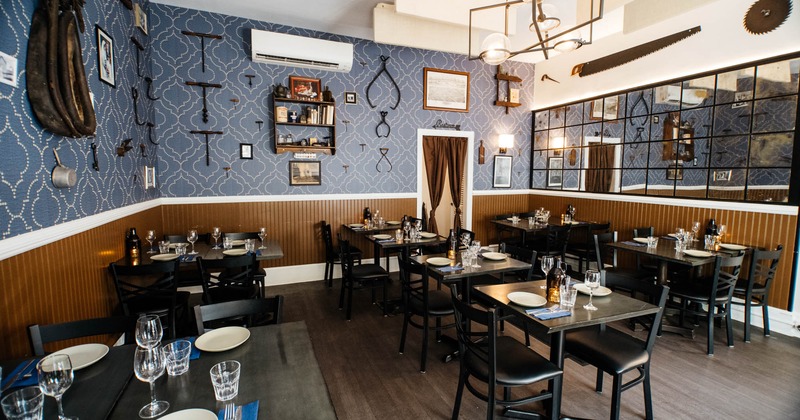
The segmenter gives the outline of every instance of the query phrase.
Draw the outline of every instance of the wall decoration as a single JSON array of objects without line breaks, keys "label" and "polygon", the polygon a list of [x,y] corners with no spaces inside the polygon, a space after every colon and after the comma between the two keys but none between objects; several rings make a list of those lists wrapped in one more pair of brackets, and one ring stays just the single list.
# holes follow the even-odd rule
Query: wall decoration
[{"label": "wall decoration", "polygon": [[98,66],[98,76],[101,81],[115,88],[116,86],[116,73],[114,55],[114,43],[113,38],[98,25],[96,25],[97,48]]},{"label": "wall decoration", "polygon": [[321,101],[321,83],[320,79],[316,79],[296,76],[290,76],[289,81],[291,95],[291,99],[313,101]]},{"label": "wall decoration", "polygon": [[[376,164],[376,168],[377,172],[382,172],[380,168],[381,164],[381,162],[385,160],[387,165],[388,165],[388,168],[386,172],[391,172],[393,168],[393,164],[391,162],[388,158],[388,154],[389,148],[380,148],[379,150],[381,154],[381,158],[379,160]],[[362,148],[363,150],[363,145]]]},{"label": "wall decoration", "polygon": [[253,159],[253,144],[247,143],[240,143],[240,159]]},{"label": "wall decoration", "polygon": [[370,95],[370,90],[381,74],[386,74],[393,86],[393,90],[397,92],[397,99],[394,106],[390,106],[393,111],[398,107],[401,99],[401,91],[398,85],[392,75],[388,71],[386,67],[386,63],[391,58],[388,56],[381,55],[380,58],[382,66],[381,70],[375,75],[368,85],[366,89],[366,95],[368,103],[372,109],[378,107],[372,101]]},{"label": "wall decoration", "polygon": [[357,104],[357,93],[355,92],[346,92],[344,93],[345,97],[345,104]]},{"label": "wall decoration", "polygon": [[671,165],[667,168],[666,177],[667,180],[683,180],[683,165]]},{"label": "wall decoration", "polygon": [[[183,30],[181,33],[188,36],[192,36],[199,37],[201,42],[201,66],[202,72],[205,72],[206,67],[205,58],[205,38],[214,39],[222,39],[221,35],[210,34],[187,31]],[[252,86],[252,80],[250,80],[250,86]]]},{"label": "wall decoration", "polygon": [[460,112],[469,112],[469,105],[470,73],[438,69],[425,67],[423,81],[423,109],[430,110],[436,110]]},{"label": "wall decoration", "polygon": [[156,172],[154,166],[150,167],[145,165],[144,168],[144,185],[145,189],[156,188]]},{"label": "wall decoration", "polygon": [[311,185],[321,185],[321,161],[289,161],[290,169],[290,185],[294,186]]},{"label": "wall decoration", "polygon": [[17,60],[16,58],[1,52],[0,53],[0,83],[4,83],[13,87],[17,87]]},{"label": "wall decoration", "polygon": [[591,111],[590,118],[593,120],[612,120],[618,118],[619,98],[615,96],[605,98],[605,103],[603,98],[596,99],[591,102]]},{"label": "wall decoration", "polygon": [[730,181],[732,171],[730,170],[715,170],[713,173],[713,181],[716,182],[725,182]]},{"label": "wall decoration", "polygon": [[562,186],[563,180],[563,157],[548,157],[547,173],[547,187],[558,187]]},{"label": "wall decoration", "polygon": [[513,156],[495,155],[494,161],[493,188],[511,188],[511,177]]},{"label": "wall decoration", "polygon": [[209,120],[208,116],[207,97],[207,88],[222,88],[221,84],[210,83],[190,81],[185,81],[186,86],[199,86],[202,88],[203,106],[201,114],[202,116],[202,121],[207,124]]},{"label": "wall decoration", "polygon": [[145,10],[141,6],[138,2],[134,6],[134,25],[139,29],[146,35],[148,34],[148,23],[147,14]]}]

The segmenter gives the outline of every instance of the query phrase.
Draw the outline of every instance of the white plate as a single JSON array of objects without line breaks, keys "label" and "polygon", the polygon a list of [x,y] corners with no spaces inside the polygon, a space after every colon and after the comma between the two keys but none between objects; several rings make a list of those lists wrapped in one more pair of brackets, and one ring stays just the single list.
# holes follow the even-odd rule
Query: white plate
[{"label": "white plate", "polygon": [[179,245],[183,245],[187,246],[190,244],[188,243],[184,243],[181,242],[177,243],[171,243],[169,244],[169,248],[174,248],[178,246]]},{"label": "white plate", "polygon": [[242,327],[233,326],[216,329],[199,336],[195,342],[195,346],[202,351],[211,352],[219,352],[229,350],[239,346],[249,338],[251,332],[247,329]]},{"label": "white plate", "polygon": [[57,352],[54,354],[64,354],[68,355],[72,364],[74,370],[79,370],[89,366],[101,360],[109,351],[109,347],[102,344],[85,344],[81,345],[70,347]]},{"label": "white plate", "polygon": [[394,236],[387,234],[377,234],[372,236],[374,237],[372,238],[379,240],[384,240],[392,238]]},{"label": "white plate", "polygon": [[230,250],[225,250],[222,252],[224,255],[231,256],[241,256],[246,254],[248,250],[242,249],[228,249]]},{"label": "white plate", "polygon": [[497,261],[505,260],[508,256],[504,253],[494,252],[484,252],[482,255],[485,259]]},{"label": "white plate", "polygon": [[677,234],[675,233],[668,233],[667,236],[675,238],[677,238]]},{"label": "white plate", "polygon": [[241,240],[231,240],[231,244],[234,246],[242,246],[245,244],[245,240],[239,239]]},{"label": "white plate", "polygon": [[720,247],[724,249],[733,250],[745,250],[748,248],[746,247],[741,245],[735,244],[720,244]]},{"label": "white plate", "polygon": [[399,225],[402,223],[399,221],[387,221],[386,223],[389,225]]},{"label": "white plate", "polygon": [[636,242],[641,243],[648,243],[648,239],[643,237],[635,237],[632,239]]},{"label": "white plate", "polygon": [[427,263],[436,266],[444,266],[449,265],[453,262],[450,259],[442,257],[431,257],[433,258],[428,258],[426,261]]},{"label": "white plate", "polygon": [[215,420],[218,418],[216,414],[208,410],[202,409],[186,409],[174,412],[160,418],[160,419],[165,420]]},{"label": "white plate", "polygon": [[178,254],[172,254],[168,253],[166,254],[158,254],[150,256],[151,261],[152,260],[161,261],[170,261],[178,258]]},{"label": "white plate", "polygon": [[353,224],[349,224],[348,226],[352,228],[363,228],[364,226],[363,224],[355,223]]},{"label": "white plate", "polygon": [[[601,286],[594,290],[593,296],[606,296],[612,293],[611,289]],[[590,294],[590,290],[585,284],[579,283],[574,286],[580,293],[588,295]]]},{"label": "white plate", "polygon": [[685,250],[684,253],[690,256],[697,257],[710,257],[713,255],[712,254],[706,251],[688,249],[690,250]]},{"label": "white plate", "polygon": [[529,307],[539,307],[545,305],[548,301],[543,297],[534,293],[524,292],[512,292],[507,295],[507,298],[512,302],[518,305]]},{"label": "white plate", "polygon": [[420,232],[420,236],[424,238],[434,238],[438,236],[436,233],[428,232]]}]

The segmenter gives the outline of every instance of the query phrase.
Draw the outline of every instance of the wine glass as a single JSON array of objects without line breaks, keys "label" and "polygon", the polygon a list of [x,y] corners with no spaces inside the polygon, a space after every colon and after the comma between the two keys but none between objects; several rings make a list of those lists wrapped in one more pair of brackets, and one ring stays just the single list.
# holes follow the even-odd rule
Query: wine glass
[{"label": "wine glass", "polygon": [[196,230],[195,229],[191,229],[190,231],[189,229],[187,236],[187,240],[191,243],[192,247],[191,255],[195,255],[198,253],[195,251],[195,247],[194,243],[198,240],[198,235]]},{"label": "wine glass", "polygon": [[137,347],[134,359],[134,371],[137,378],[144,382],[148,382],[150,386],[151,402],[142,407],[139,412],[139,417],[144,418],[154,418],[161,415],[168,410],[170,405],[167,401],[158,401],[156,398],[154,382],[165,372],[165,365],[162,353],[158,347],[148,348]]},{"label": "wine glass", "polygon": [[472,265],[473,268],[480,268],[481,266],[477,263],[478,261],[477,257],[479,253],[481,246],[481,245],[480,241],[474,241],[469,245],[468,249],[471,254],[474,262]]},{"label": "wine glass", "polygon": [[584,305],[584,309],[591,311],[599,309],[593,305],[592,300],[594,290],[600,285],[600,273],[596,270],[591,269],[586,271],[584,283],[589,288],[590,292],[590,298],[588,304]]},{"label": "wine glass", "polygon": [[138,346],[145,348],[153,348],[157,347],[161,340],[163,335],[163,330],[160,318],[156,315],[142,315],[137,319],[135,331],[135,338]]},{"label": "wine glass", "polygon": [[721,241],[725,234],[727,230],[727,229],[726,225],[723,224],[718,227],[718,236],[720,237],[720,241]]},{"label": "wine glass", "polygon": [[150,254],[155,253],[157,252],[153,249],[153,242],[155,241],[156,237],[155,230],[148,230],[145,239],[149,242],[150,246],[150,250],[146,253]]},{"label": "wine glass", "polygon": [[73,381],[73,368],[69,356],[65,354],[52,354],[41,359],[37,365],[39,387],[43,394],[54,397],[57,403],[58,409],[58,417],[60,420],[77,419],[77,417],[68,417],[64,415],[62,403],[62,396],[71,385]]},{"label": "wine glass", "polygon": [[[549,255],[546,255],[541,258],[541,268],[544,274],[545,278],[546,278],[551,269],[553,268],[554,264],[554,257]],[[540,288],[546,288],[546,286],[542,285],[544,286],[540,286]]]},{"label": "wine glass", "polygon": [[698,221],[694,221],[691,228],[693,235],[693,241],[697,241],[698,233],[700,229],[700,222]]},{"label": "wine glass", "polygon": [[264,244],[265,237],[267,236],[266,229],[265,227],[261,227],[259,231],[258,235],[261,241],[261,247],[260,245],[259,249],[266,249],[265,245]]},{"label": "wine glass", "polygon": [[405,233],[405,237],[408,237],[409,235],[410,230],[411,226],[410,221],[406,220],[403,224],[403,229]]},{"label": "wine glass", "polygon": [[213,249],[219,249],[220,247],[218,243],[218,241],[222,234],[221,229],[218,227],[214,227],[213,226],[211,235],[215,242]]}]

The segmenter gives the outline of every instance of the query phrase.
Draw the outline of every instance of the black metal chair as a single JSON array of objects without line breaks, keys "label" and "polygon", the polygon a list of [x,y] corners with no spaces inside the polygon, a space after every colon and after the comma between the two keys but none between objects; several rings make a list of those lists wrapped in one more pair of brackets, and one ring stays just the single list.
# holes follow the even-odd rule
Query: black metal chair
[{"label": "black metal chair", "polygon": [[[188,287],[202,285],[202,278],[200,273],[194,265],[186,265],[184,266],[179,266],[179,270],[176,274],[176,280],[179,287]],[[188,245],[187,235],[171,234],[165,234],[163,239],[172,243],[187,243]],[[198,234],[198,240],[194,243],[210,243],[210,234]],[[191,251],[191,247],[189,247],[187,252]]]},{"label": "black metal chair", "polygon": [[552,256],[560,256],[563,262],[565,260],[566,252],[571,230],[571,226],[569,225],[561,226],[549,225],[545,231],[545,235],[537,238],[531,243],[531,247],[537,251],[540,257],[545,255]]},{"label": "black metal chair", "polygon": [[54,324],[43,325],[35,324],[28,327],[28,333],[32,351],[34,356],[45,356],[44,344],[77,338],[102,335],[121,334],[126,345],[135,342],[134,334],[136,318],[127,316],[117,316],[115,317],[97,318]]},{"label": "black metal chair", "polygon": [[[259,232],[232,232],[228,233],[223,233],[222,237],[223,241],[226,237],[232,240],[240,240],[251,239],[260,240],[259,235],[258,237]],[[260,288],[263,288],[265,284],[266,272],[263,268],[261,268],[259,263],[256,260],[254,267],[253,275]]]},{"label": "black metal chair", "polygon": [[501,276],[503,282],[513,282],[539,280],[544,279],[545,276],[537,262],[538,251],[527,248],[506,243],[500,247],[504,246],[505,252],[515,259],[522,261],[526,261],[530,263],[531,267],[523,272],[506,273]]},{"label": "black metal chair", "polygon": [[[321,223],[321,231],[325,247],[326,259],[324,277],[325,284],[328,288],[332,288],[332,283],[335,265],[340,263],[339,251],[339,247],[333,245],[332,229],[331,225],[322,220]],[[353,255],[355,261],[356,257],[361,265],[363,254],[361,250],[351,245],[351,252]]]},{"label": "black metal chair", "polygon": [[110,263],[109,270],[112,275],[117,294],[124,316],[135,317],[145,314],[154,314],[167,321],[162,321],[172,338],[177,337],[178,318],[188,318],[188,306],[189,292],[178,292],[175,274],[178,269],[178,259],[167,262],[154,262],[150,264],[132,266]]},{"label": "black metal chair", "polygon": [[[658,270],[658,263],[651,258],[643,257],[637,253],[635,258],[636,260],[636,266],[637,270],[642,271],[646,271],[651,272],[655,274]],[[639,237],[647,238],[649,236],[654,236],[655,234],[654,227],[650,226],[646,227],[637,227],[632,230],[634,238]]]},{"label": "black metal chair", "polygon": [[[681,326],[683,326],[686,315],[703,316],[707,317],[707,330],[708,334],[707,353],[710,357],[714,352],[714,319],[724,319],[726,324],[727,341],[728,347],[733,347],[733,341],[732,322],[730,309],[734,288],[737,282],[743,260],[744,252],[740,252],[738,256],[717,256],[715,261],[713,274],[710,278],[694,279],[690,281],[675,282],[671,287],[670,294],[670,300],[677,298],[679,306]],[[706,305],[707,310],[703,309],[702,305]]]},{"label": "black metal chair", "polygon": [[346,302],[346,319],[350,321],[352,312],[352,298],[353,290],[367,288],[371,290],[373,305],[375,302],[375,289],[379,287],[383,289],[383,315],[387,317],[387,285],[389,281],[389,273],[378,264],[366,264],[354,265],[353,256],[348,240],[339,240],[340,252],[339,254],[342,267],[342,280],[339,303],[339,310],[343,309]]},{"label": "black metal chair", "polygon": [[[646,297],[648,302],[657,305],[661,308],[654,317],[649,329],[647,339],[643,341],[611,327],[605,326],[583,329],[566,333],[565,341],[565,351],[573,356],[597,367],[596,392],[602,392],[604,371],[613,377],[613,387],[610,419],[619,419],[622,392],[642,382],[645,402],[645,415],[648,420],[653,419],[653,413],[650,380],[650,361],[658,330],[662,319],[669,290],[667,286],[638,281],[630,278],[609,278],[606,283],[608,287],[615,288],[620,287],[634,292],[638,296]],[[626,383],[622,382],[623,375],[634,370],[638,371],[638,376]]]},{"label": "black metal chair", "polygon": [[[514,237],[514,229],[501,225],[495,225],[497,236],[498,243],[502,242],[511,243],[518,243],[522,241]],[[501,214],[493,217],[493,220],[506,220],[511,218],[513,214]],[[510,235],[504,235],[504,233],[508,233]]]},{"label": "black metal chair", "polygon": [[[494,419],[496,406],[511,407],[549,399],[554,407],[560,404],[560,391],[538,393],[520,398],[512,399],[511,388],[524,386],[543,381],[551,381],[563,374],[560,369],[548,360],[510,336],[498,336],[497,326],[498,318],[494,309],[482,310],[458,299],[457,290],[453,285],[451,289],[451,300],[455,310],[456,325],[458,333],[460,361],[459,381],[452,416],[453,420],[458,419],[463,392],[465,387],[475,396],[488,403],[486,419]],[[483,391],[470,382],[471,378],[487,384],[489,390]],[[497,388],[503,388],[503,398],[497,398]],[[474,323],[479,328],[472,328]]]},{"label": "black metal chair", "polygon": [[256,255],[251,253],[246,255],[216,259],[209,259],[197,258],[197,265],[203,280],[203,303],[208,304],[255,298],[260,297],[261,288],[254,275],[256,263]]},{"label": "black metal chair", "polygon": [[[426,368],[429,334],[431,329],[435,331],[436,342],[441,341],[441,330],[453,327],[453,323],[442,325],[442,318],[453,314],[453,308],[449,293],[441,290],[430,290],[429,277],[425,265],[415,263],[403,257],[403,253],[399,254],[400,278],[402,285],[402,298],[404,318],[399,350],[400,355],[404,353],[407,331],[409,325],[422,330],[422,344],[420,364],[420,372],[424,373]],[[429,325],[432,317],[435,321],[435,326]],[[415,317],[421,318],[421,322],[415,319]]]},{"label": "black metal chair", "polygon": [[750,342],[751,312],[751,307],[762,307],[764,333],[765,337],[770,335],[768,308],[769,293],[782,252],[783,246],[779,244],[775,250],[769,250],[755,249],[752,254],[748,277],[744,279],[738,279],[734,291],[734,297],[741,299],[742,301],[732,301],[732,304],[744,306],[744,342]]},{"label": "black metal chair", "polygon": [[[573,227],[570,233],[570,240],[567,245],[566,255],[573,257],[578,260],[578,264],[579,272],[584,272],[583,267],[584,259],[589,269],[591,263],[597,260],[595,253],[594,235],[604,233],[608,233],[610,228],[610,222],[606,223],[591,223],[586,226],[578,228]],[[576,230],[581,231],[576,236]]]},{"label": "black metal chair", "polygon": [[194,307],[197,331],[198,335],[206,332],[205,324],[217,321],[226,321],[224,325],[235,324],[246,327],[262,325],[278,324],[282,322],[282,316],[283,296],[277,295],[271,298],[249,299],[204,305],[198,305]]},{"label": "black metal chair", "polygon": [[618,242],[618,233],[614,231],[612,232],[603,233],[593,235],[595,262],[603,275],[603,280],[607,282],[610,277],[612,284],[617,283],[613,280],[620,277],[631,279],[639,279],[642,281],[649,281],[654,284],[656,278],[654,274],[647,271],[640,271],[636,269],[629,269],[618,267],[617,262],[617,249],[606,246],[609,243]]}]

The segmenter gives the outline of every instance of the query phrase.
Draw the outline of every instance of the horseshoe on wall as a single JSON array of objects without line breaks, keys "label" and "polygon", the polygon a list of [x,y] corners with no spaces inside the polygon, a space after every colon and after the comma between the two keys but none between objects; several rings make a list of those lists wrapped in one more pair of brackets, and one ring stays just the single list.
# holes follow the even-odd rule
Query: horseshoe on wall
[{"label": "horseshoe on wall", "polygon": [[[387,122],[386,119],[387,114],[388,116],[388,111],[382,111],[380,112],[381,118],[381,122],[380,122],[376,125],[375,132],[376,130],[376,134],[377,138],[384,137],[388,138],[391,132],[391,128]],[[379,129],[382,125],[386,125],[387,129],[386,135],[381,135]]]},{"label": "horseshoe on wall", "polygon": [[376,74],[372,80],[368,85],[366,89],[366,94],[367,100],[371,108],[376,108],[376,105],[373,104],[370,97],[370,90],[374,83],[380,76],[383,72],[387,75],[394,87],[397,92],[397,100],[394,106],[391,107],[392,110],[395,110],[399,104],[401,99],[401,92],[398,85],[392,76],[388,71],[386,67],[386,64],[390,57],[382,55],[381,54],[380,58],[382,62],[382,67],[380,71]]}]

